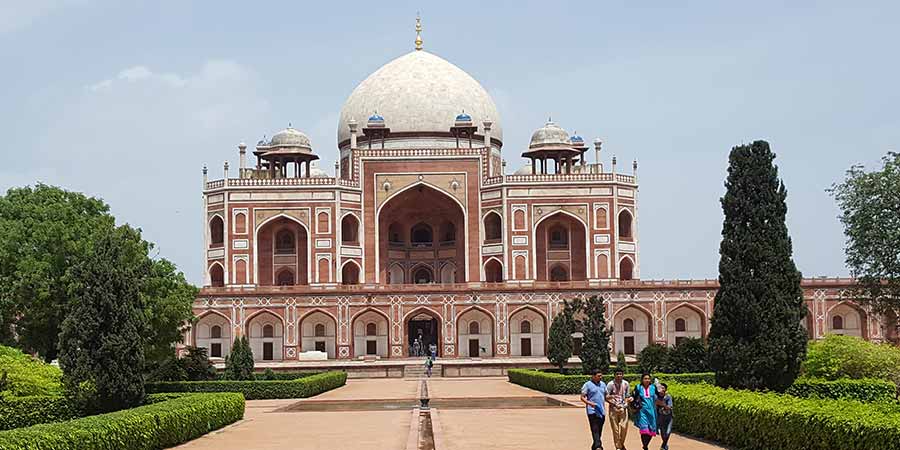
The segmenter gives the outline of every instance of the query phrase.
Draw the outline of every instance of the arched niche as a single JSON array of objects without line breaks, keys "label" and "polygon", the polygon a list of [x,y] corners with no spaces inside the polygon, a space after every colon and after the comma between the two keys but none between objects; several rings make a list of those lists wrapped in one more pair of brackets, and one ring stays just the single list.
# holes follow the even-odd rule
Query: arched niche
[{"label": "arched niche", "polygon": [[[354,347],[353,356],[358,357],[368,355],[384,357],[388,357],[389,353],[389,345],[388,341],[389,329],[388,319],[382,314],[373,310],[368,310],[359,314],[354,318],[352,327]],[[374,335],[367,334],[370,331],[375,331]]]},{"label": "arched niche", "polygon": [[475,308],[471,308],[462,313],[457,320],[458,344],[458,355],[462,357],[489,357],[493,356],[493,320],[491,316],[481,309]]},{"label": "arched niche", "polygon": [[[308,268],[309,262],[308,235],[305,227],[292,218],[281,216],[265,222],[259,229],[257,233],[257,267],[258,281],[261,286],[283,285],[288,282],[294,285],[308,285]],[[283,270],[288,269],[292,275],[291,279]]]},{"label": "arched niche", "polygon": [[703,339],[706,335],[706,320],[703,314],[693,307],[683,304],[670,311],[667,316],[666,324],[667,328],[667,343],[670,347],[676,345],[684,339],[689,338],[698,338]]},{"label": "arched niche", "polygon": [[545,355],[545,346],[547,325],[543,315],[536,311],[530,308],[522,308],[511,314],[509,323],[510,333],[510,350],[511,356],[532,356],[537,357]]},{"label": "arched niche", "polygon": [[586,235],[586,227],[581,221],[571,214],[561,211],[557,211],[541,220],[537,225],[535,233],[537,279],[541,281],[547,281],[554,277],[559,281],[583,281],[587,278]]},{"label": "arched niche", "polygon": [[210,312],[201,316],[196,322],[193,327],[196,346],[207,350],[207,355],[211,358],[225,358],[230,352],[232,340],[231,322],[224,316],[215,312]]},{"label": "arched niche", "polygon": [[313,311],[300,319],[301,341],[301,351],[321,351],[327,354],[328,359],[334,359],[336,356],[335,350],[336,346],[336,322],[333,317],[321,311]]},{"label": "arched niche", "polygon": [[615,353],[621,351],[628,355],[637,355],[641,350],[652,342],[652,338],[651,317],[647,312],[633,305],[624,308],[615,314],[613,324],[614,333]]},{"label": "arched niche", "polygon": [[247,323],[248,338],[255,361],[279,361],[283,359],[284,329],[282,319],[270,311],[263,311],[252,316]]}]

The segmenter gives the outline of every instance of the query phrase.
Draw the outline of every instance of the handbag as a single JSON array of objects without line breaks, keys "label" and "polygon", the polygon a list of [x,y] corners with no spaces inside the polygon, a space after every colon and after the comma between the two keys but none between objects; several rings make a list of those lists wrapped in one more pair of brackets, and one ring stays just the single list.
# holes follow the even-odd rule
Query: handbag
[{"label": "handbag", "polygon": [[640,387],[636,387],[633,391],[632,396],[632,400],[629,406],[629,411],[634,414],[635,414],[642,409],[644,398],[640,395],[639,388]]}]

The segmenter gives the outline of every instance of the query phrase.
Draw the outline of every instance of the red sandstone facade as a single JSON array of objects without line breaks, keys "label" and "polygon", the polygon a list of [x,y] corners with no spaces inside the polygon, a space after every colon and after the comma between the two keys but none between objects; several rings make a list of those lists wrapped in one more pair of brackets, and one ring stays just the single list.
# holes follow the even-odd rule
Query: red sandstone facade
[{"label": "red sandstone facade", "polygon": [[[502,142],[493,106],[460,87],[457,100],[466,112],[432,123],[419,123],[415,112],[432,106],[435,89],[390,94],[406,73],[422,69],[442,84],[441,95],[453,95],[455,85],[470,83],[455,66],[424,52],[414,52],[390,63],[361,84],[349,99],[339,125],[340,162],[331,178],[309,164],[317,158],[306,136],[290,127],[256,146],[256,167],[247,168],[245,146],[241,145],[238,176],[212,181],[204,180],[206,281],[193,307],[198,320],[186,334],[186,343],[207,348],[212,357],[225,357],[235,336],[248,335],[257,360],[302,360],[306,354],[338,359],[407,357],[433,343],[442,358],[544,356],[549,324],[564,300],[599,295],[607,302],[607,319],[614,329],[613,351],[634,355],[650,343],[673,345],[682,337],[706,337],[717,285],[713,280],[640,281],[637,164],[628,175],[605,170],[599,161],[600,143],[595,142],[597,161],[588,165],[583,141],[551,123],[535,132],[525,156],[531,163],[513,175],[507,175],[500,154]],[[810,314],[804,325],[813,339],[828,333],[854,334],[873,340],[883,339],[881,323],[846,297],[852,279],[806,279],[802,283]],[[377,101],[396,114],[374,113],[359,133],[357,104]]]}]

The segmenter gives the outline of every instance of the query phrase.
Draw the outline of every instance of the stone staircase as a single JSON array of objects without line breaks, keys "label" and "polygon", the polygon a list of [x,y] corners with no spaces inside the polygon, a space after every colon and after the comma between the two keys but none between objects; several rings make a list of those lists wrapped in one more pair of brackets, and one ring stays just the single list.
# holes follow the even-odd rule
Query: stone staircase
[{"label": "stone staircase", "polygon": [[[421,363],[405,365],[403,373],[405,378],[422,378],[426,377],[426,370],[423,359]],[[432,368],[432,378],[436,378],[441,376],[441,367],[439,363],[435,362]]]}]

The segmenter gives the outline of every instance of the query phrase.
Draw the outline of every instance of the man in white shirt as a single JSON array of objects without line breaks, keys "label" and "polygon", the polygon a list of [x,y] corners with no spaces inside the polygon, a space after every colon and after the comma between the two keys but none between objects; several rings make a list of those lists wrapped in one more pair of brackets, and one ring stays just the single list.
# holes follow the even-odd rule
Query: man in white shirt
[{"label": "man in white shirt", "polygon": [[610,405],[608,415],[613,435],[613,439],[616,450],[624,450],[627,432],[628,412],[627,407],[631,400],[628,394],[629,388],[628,382],[623,379],[624,375],[623,370],[617,369],[615,372],[615,378],[606,387],[606,402]]}]

